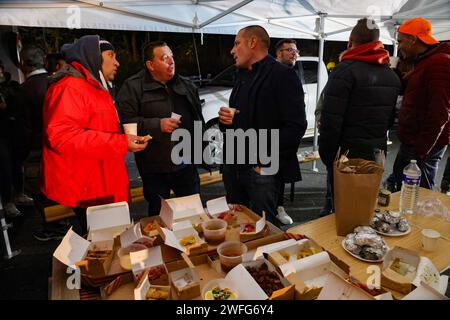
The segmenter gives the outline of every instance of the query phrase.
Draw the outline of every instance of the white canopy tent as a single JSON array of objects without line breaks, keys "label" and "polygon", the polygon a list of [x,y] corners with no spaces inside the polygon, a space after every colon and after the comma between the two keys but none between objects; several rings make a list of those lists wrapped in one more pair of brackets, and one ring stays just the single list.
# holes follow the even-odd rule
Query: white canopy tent
[{"label": "white canopy tent", "polygon": [[[369,16],[377,22],[381,31],[381,42],[394,45],[394,56],[396,52],[395,29],[405,20],[419,16],[429,19],[433,26],[433,35],[440,40],[450,40],[450,0],[163,0],[144,1],[134,0],[105,0],[101,1],[85,0],[0,0],[0,25],[38,27],[77,28],[172,32],[224,34],[236,34],[239,29],[246,25],[255,24],[263,26],[271,37],[315,39],[319,40],[319,60],[323,59],[324,40],[347,41],[351,30],[358,19]],[[317,88],[321,88],[321,80],[319,75]],[[317,134],[315,134],[315,145],[317,145]]]},{"label": "white canopy tent", "polygon": [[[327,40],[347,41],[351,29],[360,17],[372,16],[379,24],[382,31],[382,42],[393,43],[396,26],[406,19],[417,16],[428,18],[432,22],[435,36],[441,40],[450,40],[450,0],[444,0],[167,0],[163,1],[109,0],[100,1],[86,0],[65,0],[61,1],[49,0],[1,0],[0,5],[0,25],[39,27],[79,28],[148,31],[213,33],[218,34],[234,34],[245,25],[258,24],[266,28],[271,36],[281,38],[287,37],[313,39],[323,37]],[[323,30],[320,29],[320,18],[324,19]]]}]

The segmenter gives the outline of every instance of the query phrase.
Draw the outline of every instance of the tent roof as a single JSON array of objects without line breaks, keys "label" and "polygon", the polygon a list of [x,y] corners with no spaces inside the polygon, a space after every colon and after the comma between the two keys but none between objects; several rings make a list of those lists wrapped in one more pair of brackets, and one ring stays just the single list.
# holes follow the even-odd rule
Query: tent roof
[{"label": "tent roof", "polygon": [[351,29],[359,18],[372,15],[381,28],[381,40],[386,43],[393,43],[395,34],[395,26],[412,17],[420,16],[429,19],[433,26],[433,35],[440,40],[450,40],[450,0],[167,0],[163,1],[113,0],[94,1],[90,0],[57,1],[49,0],[5,0],[0,2],[0,25],[40,27],[76,28],[176,32],[188,32],[226,34],[236,34],[239,29],[246,25],[257,24],[265,27],[271,37],[285,38],[289,37],[296,38],[317,39],[319,35],[319,17],[322,13],[324,20],[324,36],[326,40],[347,41]]}]

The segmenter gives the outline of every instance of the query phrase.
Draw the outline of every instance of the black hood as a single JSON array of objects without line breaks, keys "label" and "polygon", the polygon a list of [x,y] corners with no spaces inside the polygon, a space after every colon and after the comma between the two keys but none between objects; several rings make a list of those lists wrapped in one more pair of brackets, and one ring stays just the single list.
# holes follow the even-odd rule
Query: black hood
[{"label": "black hood", "polygon": [[65,60],[69,63],[75,61],[79,63],[88,70],[92,77],[97,80],[101,84],[100,74],[99,73],[101,69],[101,55],[98,35],[87,35],[82,37],[73,44],[63,44],[61,51],[65,55]]}]

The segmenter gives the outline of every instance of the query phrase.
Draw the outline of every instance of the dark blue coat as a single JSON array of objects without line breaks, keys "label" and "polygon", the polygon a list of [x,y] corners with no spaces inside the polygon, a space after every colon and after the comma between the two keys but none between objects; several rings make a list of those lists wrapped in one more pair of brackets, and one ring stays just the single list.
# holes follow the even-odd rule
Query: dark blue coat
[{"label": "dark blue coat", "polygon": [[[297,157],[297,151],[301,140],[307,128],[304,99],[304,94],[301,83],[294,70],[278,62],[269,55],[257,63],[255,74],[250,86],[248,101],[249,113],[249,127],[256,129],[279,129],[279,171],[278,173],[284,182],[292,182],[301,180],[301,176],[300,169]],[[235,98],[240,86],[240,79],[239,74],[230,97],[230,106],[235,106]],[[232,128],[237,129],[236,124],[229,126],[220,125],[222,129]],[[270,151],[270,144],[267,149]]]}]

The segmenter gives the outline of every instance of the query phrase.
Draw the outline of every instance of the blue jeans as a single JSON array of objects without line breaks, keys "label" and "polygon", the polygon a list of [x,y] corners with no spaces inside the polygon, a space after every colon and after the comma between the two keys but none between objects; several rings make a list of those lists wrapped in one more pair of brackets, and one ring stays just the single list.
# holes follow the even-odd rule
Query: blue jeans
[{"label": "blue jeans", "polygon": [[334,186],[333,169],[333,165],[327,165],[326,167],[327,173],[327,177],[326,182],[327,186],[326,193],[326,200],[324,208],[322,209],[320,215],[324,216],[332,212],[334,212]]},{"label": "blue jeans", "polygon": [[230,165],[223,165],[223,179],[226,191],[226,198],[229,203],[245,205],[256,213],[262,215],[263,209],[266,213],[266,219],[275,225],[280,227],[280,224],[276,218],[277,212],[277,205],[280,194],[280,179],[274,175],[261,175],[255,171],[253,167],[238,167]]},{"label": "blue jeans", "polygon": [[400,148],[397,155],[394,163],[393,172],[395,180],[397,191],[401,190],[403,170],[410,162],[410,160],[415,159],[417,160],[417,164],[421,170],[422,173],[420,186],[428,189],[432,189],[435,184],[435,180],[438,168],[439,163],[443,156],[446,150],[447,146],[441,147],[434,147],[429,153],[423,160],[419,159],[415,152],[414,146],[407,145],[401,144]]},{"label": "blue jeans", "polygon": [[193,165],[185,165],[187,166],[179,170],[167,173],[147,173],[141,174],[143,185],[144,196],[149,204],[148,213],[150,216],[159,214],[161,207],[160,197],[167,199],[170,197],[170,189],[174,192],[177,197],[181,197],[200,193],[200,179],[196,167]]}]

